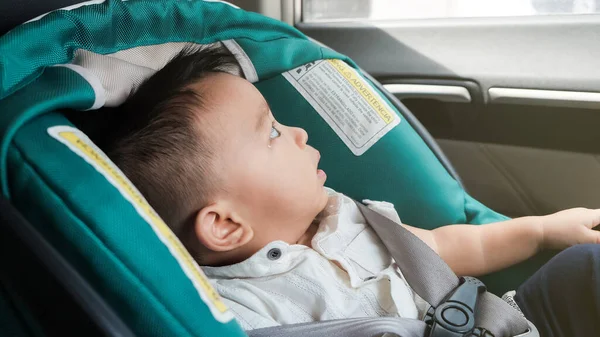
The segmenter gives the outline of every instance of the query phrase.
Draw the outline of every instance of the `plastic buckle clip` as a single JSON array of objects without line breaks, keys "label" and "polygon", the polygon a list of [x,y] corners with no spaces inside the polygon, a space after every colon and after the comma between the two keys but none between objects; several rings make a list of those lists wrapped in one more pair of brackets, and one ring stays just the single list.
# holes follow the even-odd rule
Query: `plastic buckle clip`
[{"label": "plastic buckle clip", "polygon": [[490,332],[480,328],[475,328],[475,309],[479,294],[484,293],[486,289],[485,285],[478,279],[471,277],[461,277],[459,286],[436,308],[430,308],[425,319],[426,323],[431,327],[429,337],[494,337]]}]

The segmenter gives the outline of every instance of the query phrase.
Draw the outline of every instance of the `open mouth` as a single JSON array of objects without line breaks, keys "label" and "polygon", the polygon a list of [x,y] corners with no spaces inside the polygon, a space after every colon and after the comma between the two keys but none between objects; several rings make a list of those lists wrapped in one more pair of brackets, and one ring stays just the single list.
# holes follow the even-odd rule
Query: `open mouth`
[{"label": "open mouth", "polygon": [[[318,177],[322,179],[326,179],[327,176],[325,172],[317,167],[317,168],[316,172]],[[321,156],[319,151],[317,151],[317,166],[318,166]]]},{"label": "open mouth", "polygon": [[317,175],[319,178],[326,179],[327,176],[325,172],[321,169],[317,169]]}]

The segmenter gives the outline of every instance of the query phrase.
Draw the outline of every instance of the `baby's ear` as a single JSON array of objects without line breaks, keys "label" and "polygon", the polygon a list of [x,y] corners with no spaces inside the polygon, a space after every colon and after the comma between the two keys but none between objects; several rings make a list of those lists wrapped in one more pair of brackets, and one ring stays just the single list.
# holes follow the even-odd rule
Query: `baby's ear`
[{"label": "baby's ear", "polygon": [[254,234],[251,227],[232,219],[233,218],[225,208],[217,204],[212,204],[205,207],[198,212],[195,219],[194,226],[195,233],[199,241],[207,248],[216,252],[224,252],[233,250],[242,246],[249,242],[252,238]]}]

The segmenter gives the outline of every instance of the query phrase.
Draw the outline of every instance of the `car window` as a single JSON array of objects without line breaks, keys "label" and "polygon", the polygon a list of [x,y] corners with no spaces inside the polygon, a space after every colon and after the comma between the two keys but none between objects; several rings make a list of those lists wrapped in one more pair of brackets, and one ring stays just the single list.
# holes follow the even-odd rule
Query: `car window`
[{"label": "car window", "polygon": [[400,0],[302,0],[302,22],[369,20],[376,21],[406,19],[477,17],[527,16],[559,14],[590,14],[600,12],[600,0]]}]

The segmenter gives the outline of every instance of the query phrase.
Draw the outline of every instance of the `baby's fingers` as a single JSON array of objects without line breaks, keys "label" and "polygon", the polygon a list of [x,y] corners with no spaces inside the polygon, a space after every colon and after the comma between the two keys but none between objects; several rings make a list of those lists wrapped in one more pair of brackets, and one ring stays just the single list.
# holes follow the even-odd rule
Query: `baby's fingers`
[{"label": "baby's fingers", "polygon": [[590,228],[594,228],[600,225],[600,209],[594,209],[589,211],[593,212],[592,213],[592,220],[588,227]]},{"label": "baby's fingers", "polygon": [[600,244],[600,231],[594,230],[588,230],[589,233],[588,234],[589,239],[588,243],[591,243]]}]

